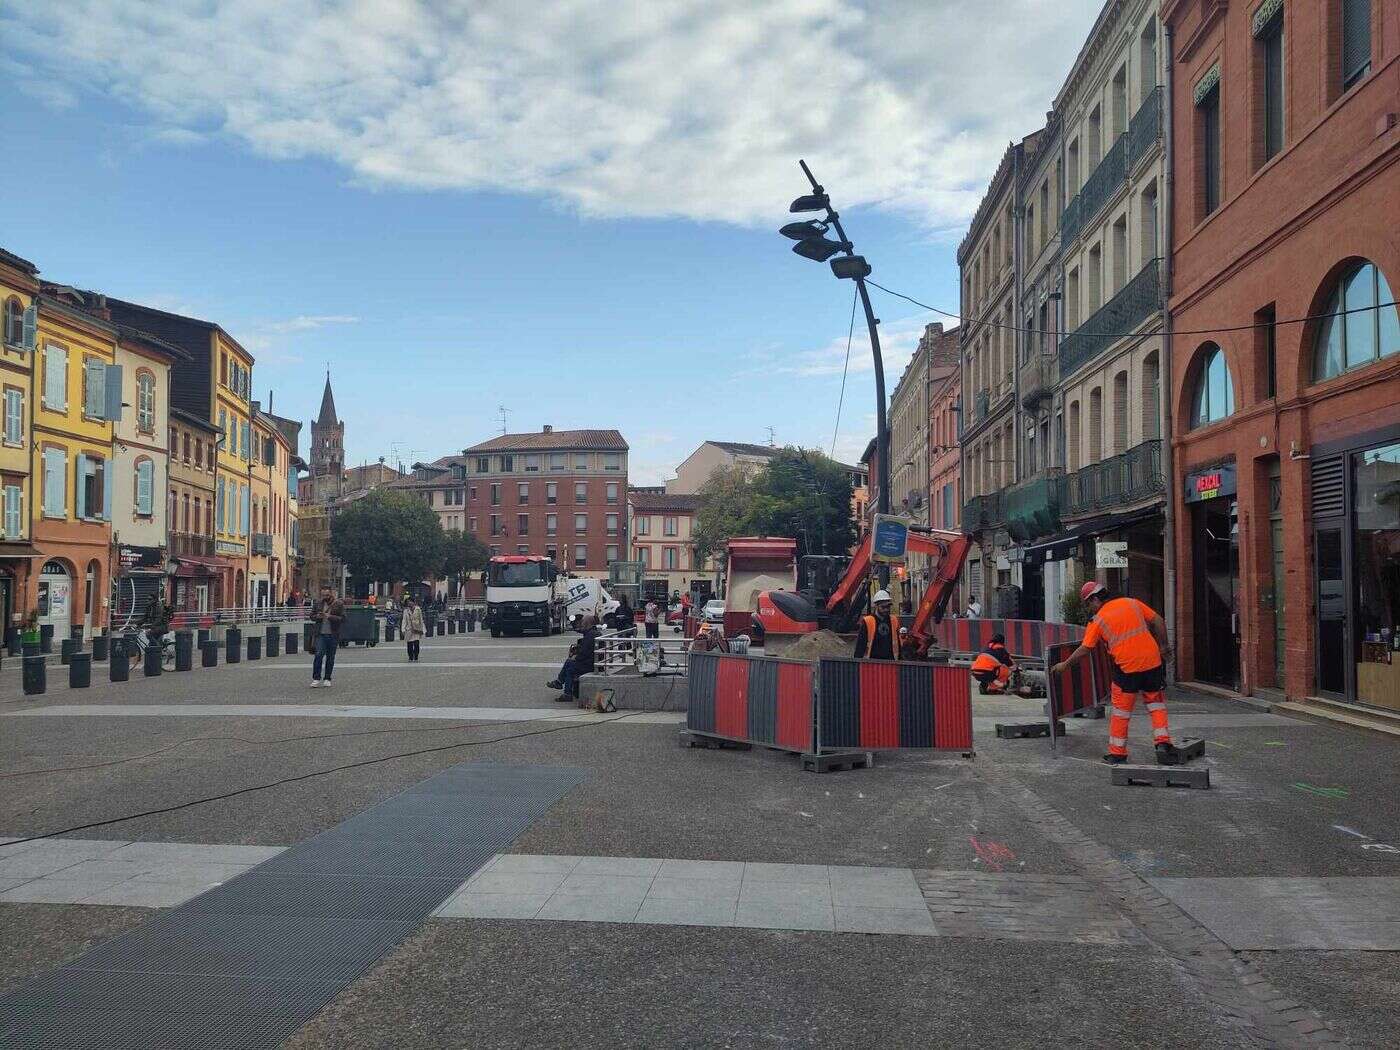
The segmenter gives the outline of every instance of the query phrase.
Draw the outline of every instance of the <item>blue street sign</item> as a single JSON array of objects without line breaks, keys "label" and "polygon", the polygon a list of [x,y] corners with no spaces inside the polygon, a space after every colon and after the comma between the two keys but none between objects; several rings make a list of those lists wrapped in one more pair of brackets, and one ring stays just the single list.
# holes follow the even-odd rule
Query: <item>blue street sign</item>
[{"label": "blue street sign", "polygon": [[904,564],[906,556],[908,531],[908,525],[897,517],[886,515],[876,515],[873,526],[871,557],[874,561],[893,564]]}]

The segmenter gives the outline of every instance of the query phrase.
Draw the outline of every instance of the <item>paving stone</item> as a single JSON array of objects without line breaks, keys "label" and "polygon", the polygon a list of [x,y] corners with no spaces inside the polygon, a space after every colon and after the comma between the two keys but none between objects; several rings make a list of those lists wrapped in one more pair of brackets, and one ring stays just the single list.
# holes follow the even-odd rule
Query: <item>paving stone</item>
[{"label": "paving stone", "polygon": [[821,906],[829,909],[832,902],[831,890],[829,886],[816,883],[782,882],[746,882],[741,887],[739,898],[741,904],[753,903],[758,904],[766,903]]},{"label": "paving stone", "polygon": [[550,898],[535,918],[571,921],[616,922],[631,922],[635,920],[641,905],[641,899],[622,899],[615,896],[567,895],[557,894]]},{"label": "paving stone", "polygon": [[564,872],[500,871],[493,869],[474,878],[468,884],[468,892],[475,894],[531,894],[546,897],[554,893],[569,876]]},{"label": "paving stone", "polygon": [[735,924],[737,902],[732,899],[668,899],[647,897],[634,919],[639,923],[728,927]]},{"label": "paving stone", "polygon": [[652,858],[603,857],[583,857],[574,869],[573,874],[577,875],[640,876],[650,877],[656,875],[660,868],[662,860]]},{"label": "paving stone", "polygon": [[480,918],[525,919],[534,918],[550,899],[549,894],[513,893],[487,893],[467,892],[449,899],[433,914],[439,918]]},{"label": "paving stone", "polygon": [[728,901],[732,904],[737,903],[740,893],[740,883],[737,879],[732,881],[725,879],[681,877],[672,877],[662,874],[653,880],[646,896],[647,900],[658,899],[685,900],[713,900]]},{"label": "paving stone", "polygon": [[657,875],[664,877],[668,877],[731,881],[737,884],[742,881],[746,866],[741,862],[685,860],[668,859],[663,860]]},{"label": "paving stone", "polygon": [[581,858],[576,856],[558,856],[527,854],[500,854],[482,870],[498,872],[559,872],[566,875],[572,873],[576,868]]},{"label": "paving stone", "polygon": [[892,908],[857,906],[837,904],[833,909],[835,930],[841,932],[929,936],[934,936],[939,933],[927,909]]},{"label": "paving stone", "polygon": [[830,884],[830,875],[826,866],[811,865],[761,863],[746,863],[744,873],[744,882],[773,882]]},{"label": "paving stone", "polygon": [[835,925],[832,908],[828,905],[780,903],[761,901],[740,901],[735,916],[735,925],[743,927],[796,930],[834,931]]},{"label": "paving stone", "polygon": [[928,910],[916,882],[911,878],[904,882],[893,880],[875,880],[839,883],[834,881],[832,887],[832,901],[834,905],[851,907],[898,908],[904,909],[922,907],[924,911]]}]

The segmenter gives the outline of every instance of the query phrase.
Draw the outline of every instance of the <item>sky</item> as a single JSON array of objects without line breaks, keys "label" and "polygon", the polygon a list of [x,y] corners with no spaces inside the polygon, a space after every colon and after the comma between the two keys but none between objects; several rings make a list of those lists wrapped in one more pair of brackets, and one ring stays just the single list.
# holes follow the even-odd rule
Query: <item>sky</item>
[{"label": "sky", "polygon": [[[334,4],[309,0],[8,0],[0,6],[0,107],[12,168],[0,199],[0,246],[39,265],[43,278],[218,322],[255,355],[254,388],[277,414],[311,420],[329,367],[351,462],[433,460],[501,432],[501,405],[510,431],[617,427],[629,441],[632,483],[660,483],[704,439],[804,445],[853,462],[874,432],[874,389],[868,339],[858,316],[843,401],[841,391],[854,289],[777,236],[792,198],[808,190],[796,161],[808,160],[878,282],[950,311],[958,309],[956,246],[1007,144],[1039,128],[1100,5],[1082,0],[648,0],[644,3],[558,0],[524,14],[519,0],[348,0]],[[944,318],[873,291],[892,391],[926,323]]]}]

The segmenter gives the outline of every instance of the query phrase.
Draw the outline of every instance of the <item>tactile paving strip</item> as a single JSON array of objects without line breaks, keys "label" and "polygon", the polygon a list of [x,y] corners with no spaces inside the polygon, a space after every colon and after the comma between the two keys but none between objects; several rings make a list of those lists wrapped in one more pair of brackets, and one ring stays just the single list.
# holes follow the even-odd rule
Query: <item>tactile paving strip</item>
[{"label": "tactile paving strip", "polygon": [[57,1047],[147,1050],[262,1050],[280,1045],[346,986],[412,932],[462,883],[584,778],[582,770],[470,763],[448,769],[139,927],[91,949],[71,963],[0,997],[0,1048]]}]

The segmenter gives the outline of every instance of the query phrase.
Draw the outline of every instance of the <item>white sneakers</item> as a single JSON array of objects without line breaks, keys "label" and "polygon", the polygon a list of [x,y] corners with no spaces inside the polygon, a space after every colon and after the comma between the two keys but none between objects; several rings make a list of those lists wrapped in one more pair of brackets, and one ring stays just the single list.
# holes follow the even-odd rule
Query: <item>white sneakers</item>
[{"label": "white sneakers", "polygon": [[332,685],[332,680],[328,678],[321,681],[321,686],[324,688],[330,688]]},{"label": "white sneakers", "polygon": [[314,688],[319,687],[328,688],[332,686],[332,683],[330,679],[321,680],[313,679],[310,684],[310,687]]},{"label": "white sneakers", "polygon": [[319,679],[313,679],[310,684],[310,688],[315,688],[320,687],[322,683]]}]

